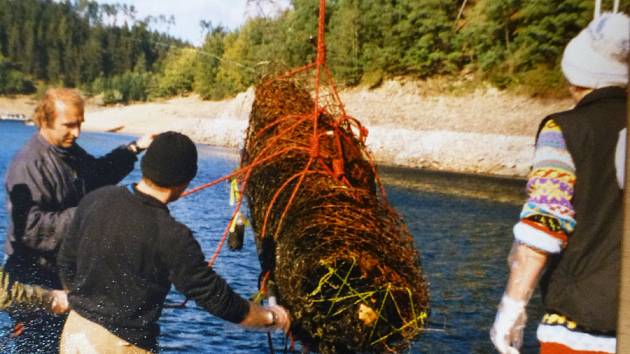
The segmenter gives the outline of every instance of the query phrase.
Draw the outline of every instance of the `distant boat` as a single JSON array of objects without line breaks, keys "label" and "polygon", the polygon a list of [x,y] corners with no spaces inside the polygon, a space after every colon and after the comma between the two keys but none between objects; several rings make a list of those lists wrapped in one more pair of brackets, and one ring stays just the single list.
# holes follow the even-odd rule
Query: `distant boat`
[{"label": "distant boat", "polygon": [[121,131],[126,126],[122,125],[119,125],[121,126],[117,126],[106,130],[104,131],[109,132],[113,133]]},{"label": "distant boat", "polygon": [[25,114],[13,113],[4,113],[0,114],[0,120],[7,120],[22,121],[26,122],[28,120],[26,115]]}]

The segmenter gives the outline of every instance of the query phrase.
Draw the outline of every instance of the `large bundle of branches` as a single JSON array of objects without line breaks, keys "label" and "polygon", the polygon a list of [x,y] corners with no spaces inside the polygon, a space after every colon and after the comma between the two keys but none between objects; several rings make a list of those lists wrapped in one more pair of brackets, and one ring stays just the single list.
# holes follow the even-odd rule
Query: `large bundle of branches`
[{"label": "large bundle of branches", "polygon": [[293,318],[292,334],[310,350],[326,353],[345,353],[356,352],[377,353],[403,351],[421,332],[428,314],[428,292],[412,237],[401,219],[389,205],[375,180],[375,170],[369,160],[362,139],[352,131],[361,126],[355,121],[333,117],[324,109],[314,114],[314,100],[306,89],[294,81],[286,79],[275,79],[257,86],[241,166],[249,169],[245,193],[250,207],[252,223],[256,236],[263,272],[269,271],[280,304],[288,308]]}]

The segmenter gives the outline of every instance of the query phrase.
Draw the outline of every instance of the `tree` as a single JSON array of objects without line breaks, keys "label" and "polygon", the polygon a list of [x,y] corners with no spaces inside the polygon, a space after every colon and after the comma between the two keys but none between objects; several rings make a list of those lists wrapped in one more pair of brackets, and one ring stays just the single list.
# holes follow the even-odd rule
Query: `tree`
[{"label": "tree", "polygon": [[503,1],[481,0],[474,5],[468,16],[467,26],[459,34],[459,39],[464,52],[475,69],[487,74],[494,83],[504,87],[509,84],[513,74],[513,67],[511,59],[512,43],[516,24],[513,17],[522,5],[522,0],[507,0]]},{"label": "tree", "polygon": [[[36,80],[68,86],[87,86],[98,77],[109,78],[139,69],[140,71],[151,70],[155,62],[166,55],[169,45],[182,46],[181,42],[162,34],[150,31],[147,25],[141,21],[135,22],[136,11],[134,6],[102,5],[90,0],[83,0],[55,2],[47,0],[0,0],[0,51],[19,71]],[[124,23],[121,27],[103,22],[103,15],[114,21],[119,14],[123,14],[126,20],[132,21],[131,25]]]},{"label": "tree", "polygon": [[163,67],[157,78],[156,87],[152,93],[156,96],[169,96],[185,94],[192,91],[195,72],[194,67],[197,57],[197,53],[193,49],[187,48],[174,48],[169,53],[164,60]]},{"label": "tree", "polygon": [[[316,49],[315,45],[317,38],[317,24],[319,13],[319,7],[317,1],[303,0],[291,0],[293,11],[286,14],[282,19],[286,24],[284,25],[286,35],[284,59],[289,67],[300,66],[315,61]],[[330,3],[327,8],[330,9]]]},{"label": "tree", "polygon": [[199,52],[198,59],[195,66],[194,81],[193,87],[195,92],[205,99],[216,99],[225,97],[226,93],[224,92],[220,82],[218,80],[218,75],[219,69],[224,52],[224,43],[227,32],[222,26],[212,27],[212,24],[208,22],[205,28],[207,32],[205,38],[204,43]]},{"label": "tree", "polygon": [[380,3],[370,2],[360,2],[360,11],[362,15],[360,21],[361,30],[359,40],[361,44],[361,63],[363,67],[364,77],[371,77],[369,84],[378,84],[382,79],[385,74],[391,72],[391,67],[397,67],[400,59],[400,53],[396,43],[392,42],[394,25],[396,21],[395,14],[395,0],[387,0]]},{"label": "tree", "polygon": [[359,83],[362,73],[362,68],[360,60],[360,52],[361,14],[359,6],[359,0],[341,0],[336,3],[330,21],[330,30],[328,38],[328,61],[334,74],[343,81],[351,85],[355,85]]},{"label": "tree", "polygon": [[568,40],[578,34],[580,30],[589,23],[592,12],[592,1],[576,0],[565,0],[552,3],[541,0],[527,0],[513,17],[518,24],[514,31],[515,33],[513,53],[514,68],[525,70],[531,69],[535,65],[543,63],[552,67],[556,65]]},{"label": "tree", "polygon": [[282,22],[275,20],[263,18],[256,18],[250,20],[236,32],[225,36],[224,45],[224,51],[217,75],[218,80],[227,94],[235,94],[246,89],[261,78],[289,68],[284,55],[285,45]]},{"label": "tree", "polygon": [[457,11],[455,2],[442,0],[427,0],[420,2],[409,0],[405,0],[396,3],[396,22],[394,26],[394,35],[392,39],[403,55],[398,67],[389,68],[391,73],[398,74],[416,74],[424,77],[437,74],[451,73],[456,71],[460,54],[454,43],[454,22]]},{"label": "tree", "polygon": [[12,63],[0,54],[0,94],[29,93],[34,91],[34,86],[31,80],[28,79],[27,76],[18,70],[16,65]]},{"label": "tree", "polygon": [[[309,63],[315,59],[319,10],[318,2],[311,0],[291,0],[292,8],[272,18],[262,17],[250,18],[239,28],[231,31],[206,21],[199,23],[206,36],[202,48],[195,52],[189,45],[164,34],[149,29],[154,22],[174,26],[174,18],[162,15],[138,20],[135,6],[100,4],[93,0],[0,0],[0,52],[14,71],[21,73],[25,79],[89,88],[106,87],[116,100],[140,95],[123,93],[123,86],[143,87],[159,95],[179,94],[193,90],[206,98],[221,98],[244,90],[262,77]],[[352,0],[329,0],[326,11],[326,39],[328,64],[341,84],[354,85],[362,82],[371,86],[379,84],[384,78],[405,75],[424,77],[472,72],[500,87],[532,86],[537,93],[554,88],[563,82],[558,67],[564,45],[592,19],[593,4],[592,0],[466,0],[390,0],[374,1]],[[620,11],[630,11],[630,3],[624,1]],[[258,5],[264,1],[251,0]],[[131,82],[145,82],[138,86]]]}]

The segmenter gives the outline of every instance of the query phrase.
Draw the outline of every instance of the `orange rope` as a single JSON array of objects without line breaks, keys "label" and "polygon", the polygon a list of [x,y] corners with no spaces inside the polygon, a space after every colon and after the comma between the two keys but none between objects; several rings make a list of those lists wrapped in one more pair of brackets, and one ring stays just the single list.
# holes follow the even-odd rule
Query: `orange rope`
[{"label": "orange rope", "polygon": [[276,201],[280,194],[293,180],[302,176],[306,172],[302,171],[294,175],[286,180],[276,191],[269,204],[266,209],[264,220],[261,233],[261,237],[264,238],[266,237],[266,233],[267,223],[272,209]]},{"label": "orange rope", "polygon": [[[283,221],[297,194],[306,175],[311,174],[326,174],[350,187],[350,183],[344,175],[344,162],[343,142],[351,142],[350,138],[341,132],[345,129],[354,134],[352,127],[358,129],[358,141],[364,145],[369,131],[356,119],[346,114],[345,109],[337,90],[333,76],[326,63],[325,28],[326,0],[319,0],[319,7],[317,53],[315,62],[293,69],[269,80],[288,78],[311,69],[315,69],[314,96],[314,106],[311,114],[282,116],[257,131],[255,137],[259,138],[265,133],[280,126],[281,122],[289,124],[275,133],[269,140],[269,145],[262,149],[251,163],[225,176],[186,191],[181,196],[185,197],[233,178],[242,178],[241,191],[245,192],[250,177],[255,168],[266,165],[280,156],[289,152],[303,152],[309,155],[309,159],[304,169],[286,180],[277,190],[266,209],[262,231],[262,237],[266,236],[267,223],[274,206],[282,191],[298,178],[274,232],[274,237],[280,231]],[[293,142],[294,145],[270,154],[271,147],[310,118],[312,122],[313,134],[308,144],[300,146],[300,142]],[[320,149],[320,139],[328,132],[318,133],[318,120],[321,114],[328,114],[334,117],[333,135],[335,150],[332,156],[322,156]],[[208,264],[212,266],[215,262],[228,236],[230,227],[242,205],[242,194],[241,194],[227,226]],[[366,151],[367,159],[383,198],[387,200],[385,191],[377,172],[373,158],[370,153]],[[322,96],[322,79],[330,92]],[[314,163],[321,167],[321,171],[309,170]],[[328,166],[324,159],[330,158],[333,166]],[[321,100],[325,97],[329,97],[332,101],[325,102]]]}]

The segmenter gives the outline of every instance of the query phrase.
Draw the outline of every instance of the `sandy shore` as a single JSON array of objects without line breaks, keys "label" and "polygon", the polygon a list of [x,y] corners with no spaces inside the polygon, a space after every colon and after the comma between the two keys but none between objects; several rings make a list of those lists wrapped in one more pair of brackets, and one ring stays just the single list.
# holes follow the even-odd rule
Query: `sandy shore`
[{"label": "sandy shore", "polygon": [[[357,88],[343,91],[341,97],[349,114],[359,119],[369,130],[367,145],[381,164],[425,168],[434,170],[517,177],[526,177],[533,152],[533,143],[539,120],[548,114],[570,108],[571,100],[544,100],[511,95],[492,89],[456,96],[450,95],[425,95],[421,83],[388,81],[379,88],[371,90]],[[237,147],[242,143],[254,94],[252,88],[232,99],[215,102],[203,101],[195,96],[174,98],[169,100],[116,107],[87,106],[84,129],[102,131],[117,129],[121,132],[136,134],[174,130],[190,135],[196,142],[227,147]],[[27,99],[4,99],[0,100],[0,112],[8,112],[30,114],[35,103]]]}]

